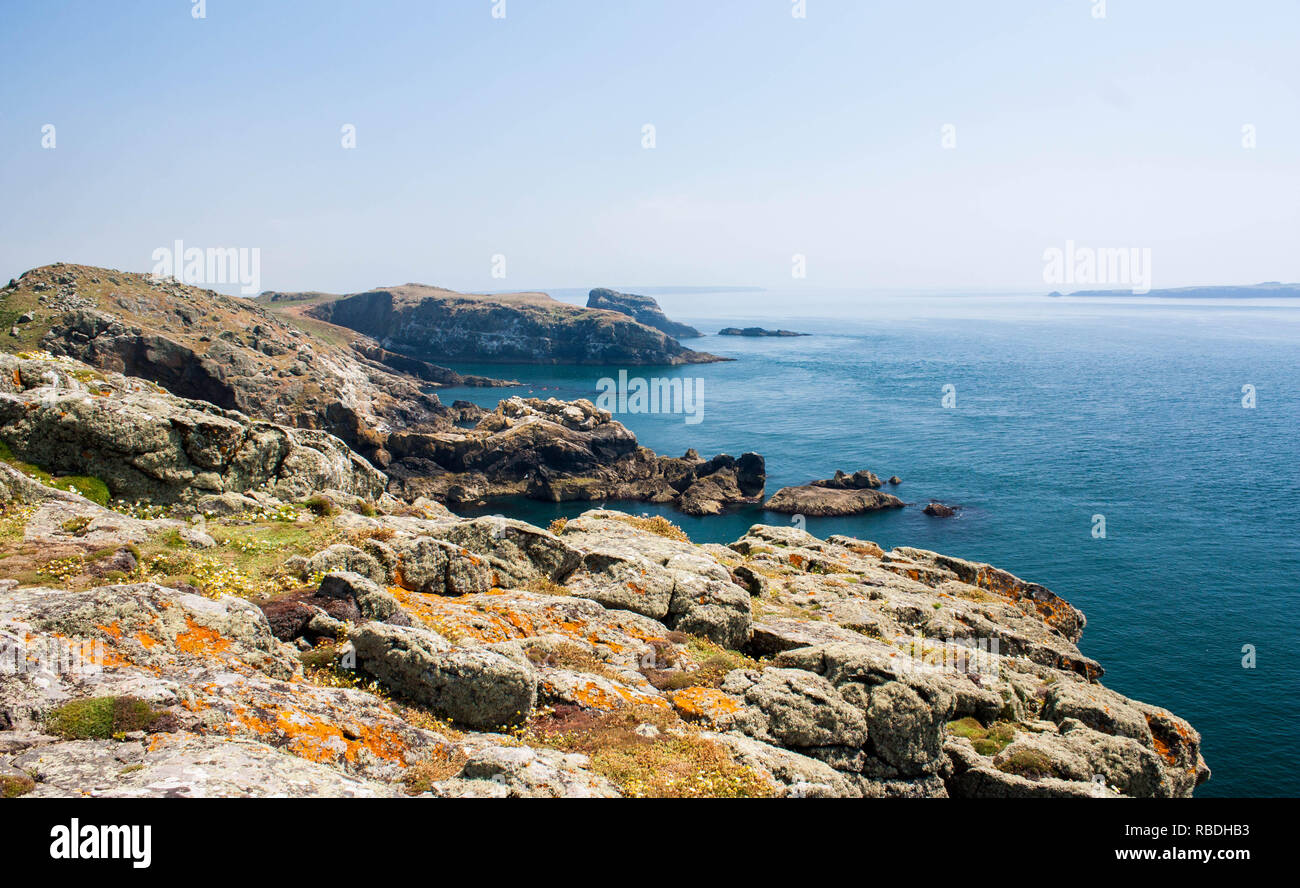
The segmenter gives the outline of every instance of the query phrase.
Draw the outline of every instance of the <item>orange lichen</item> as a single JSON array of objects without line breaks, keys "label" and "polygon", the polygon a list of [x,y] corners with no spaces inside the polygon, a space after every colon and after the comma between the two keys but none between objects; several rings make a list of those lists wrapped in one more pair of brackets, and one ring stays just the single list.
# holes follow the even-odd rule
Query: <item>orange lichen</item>
[{"label": "orange lichen", "polygon": [[175,647],[180,651],[188,654],[205,657],[214,657],[224,653],[231,647],[231,641],[210,628],[199,625],[192,617],[186,616],[187,631],[176,634]]},{"label": "orange lichen", "polygon": [[631,705],[648,705],[667,709],[668,703],[658,696],[643,693],[614,684],[604,686],[594,681],[589,681],[571,690],[569,695],[575,703],[585,708],[606,711],[610,711]]},{"label": "orange lichen", "polygon": [[362,751],[384,760],[407,764],[408,746],[398,731],[382,726],[352,723],[346,730],[325,718],[288,706],[258,714],[243,706],[236,706],[229,727],[231,734],[246,733],[265,740],[277,741],[298,757],[321,764],[356,763]]},{"label": "orange lichen", "polygon": [[736,699],[718,689],[706,687],[690,687],[682,689],[671,694],[672,705],[684,718],[717,722],[740,711],[740,704]]}]

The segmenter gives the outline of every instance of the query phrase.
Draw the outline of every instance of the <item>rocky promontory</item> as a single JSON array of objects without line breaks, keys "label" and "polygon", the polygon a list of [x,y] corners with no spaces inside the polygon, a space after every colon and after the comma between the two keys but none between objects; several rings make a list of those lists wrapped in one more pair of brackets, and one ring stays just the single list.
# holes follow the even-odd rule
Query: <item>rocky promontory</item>
[{"label": "rocky promontory", "polygon": [[480,295],[460,293],[415,283],[399,287],[383,288],[318,303],[305,311],[312,317],[374,337],[384,348],[423,360],[510,363],[620,365],[675,365],[719,361],[725,359],[684,348],[675,339],[618,311],[584,308],[558,301],[542,293]]},{"label": "rocky promontory", "polygon": [[425,392],[432,384],[494,384],[495,380],[463,377],[443,368],[426,367],[424,374],[386,365],[375,343],[342,328],[272,312],[253,301],[142,274],[88,266],[59,263],[29,271],[0,290],[0,322],[26,317],[4,345],[11,350],[43,351],[74,358],[95,368],[152,382],[183,398],[197,399],[267,421],[330,432],[367,456],[380,444],[384,430],[395,428],[448,428],[454,423],[436,395]]},{"label": "rocky promontory", "polygon": [[481,411],[475,427],[433,434],[397,433],[388,438],[392,492],[405,497],[428,496],[456,504],[515,494],[553,502],[629,500],[671,505],[693,515],[717,514],[729,505],[759,503],[767,480],[762,456],[750,452],[737,458],[722,453],[706,461],[692,450],[679,458],[661,456],[638,444],[635,434],[586,399],[566,402],[555,399],[511,398],[501,402],[493,412]]},{"label": "rocky promontory", "polygon": [[698,330],[688,325],[670,320],[664,313],[654,298],[648,296],[624,293],[604,288],[597,288],[590,291],[587,304],[588,308],[616,311],[629,316],[643,324],[654,328],[676,339],[697,338],[702,335]]}]

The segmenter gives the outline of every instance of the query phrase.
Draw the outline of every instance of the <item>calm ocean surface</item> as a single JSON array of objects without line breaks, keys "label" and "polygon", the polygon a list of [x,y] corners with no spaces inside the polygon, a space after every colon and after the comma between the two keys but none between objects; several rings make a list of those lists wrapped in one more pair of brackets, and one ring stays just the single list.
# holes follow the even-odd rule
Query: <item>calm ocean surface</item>
[{"label": "calm ocean surface", "polygon": [[[891,546],[913,545],[990,563],[1047,586],[1084,611],[1089,620],[1080,647],[1107,669],[1103,682],[1122,693],[1171,709],[1200,729],[1213,778],[1197,795],[1300,795],[1300,750],[1288,739],[1300,697],[1300,444],[1300,304],[1265,301],[1070,300],[1032,296],[898,296],[841,293],[821,298],[768,293],[659,296],[668,315],[714,333],[723,326],[777,326],[816,334],[805,338],[755,339],[709,336],[685,344],[737,360],[730,363],[672,368],[629,368],[631,375],[703,378],[704,421],[688,426],[680,415],[619,415],[644,445],[666,454],[758,451],[767,459],[768,490],[862,468],[904,479],[896,494],[922,506],[931,498],[964,507],[957,520],[931,519],[915,507],[853,518],[808,520],[806,529],[819,536],[843,532]],[[595,399],[598,379],[614,368],[482,365],[457,369],[524,380],[522,389],[441,389],[445,403],[461,397],[489,407],[510,394]],[[791,518],[753,508],[713,518],[692,518],[664,508],[632,503],[627,511],[668,514],[697,541],[731,542],[754,523],[788,524]],[[541,523],[581,512],[593,504],[503,501],[482,510]],[[1242,408],[1243,385],[1255,386],[1257,408]],[[1243,645],[1255,646],[1258,668],[1243,668]],[[1105,515],[1106,539],[1094,539],[1092,515]],[[956,387],[956,408],[940,406],[945,384]]]}]

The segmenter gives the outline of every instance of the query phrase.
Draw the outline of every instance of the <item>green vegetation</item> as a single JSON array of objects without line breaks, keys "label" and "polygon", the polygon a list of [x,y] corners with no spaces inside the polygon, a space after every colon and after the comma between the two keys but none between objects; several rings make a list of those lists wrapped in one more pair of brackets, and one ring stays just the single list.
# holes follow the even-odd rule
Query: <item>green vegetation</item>
[{"label": "green vegetation", "polygon": [[[679,690],[688,687],[720,687],[727,674],[735,669],[762,669],[762,663],[740,652],[727,649],[705,638],[673,632],[665,643],[651,642],[655,652],[654,667],[643,670],[650,683],[661,691]],[[684,645],[685,651],[679,652],[673,643]]]},{"label": "green vegetation", "polygon": [[524,742],[587,755],[593,769],[614,783],[625,796],[678,798],[699,797],[769,797],[775,788],[756,772],[735,762],[727,748],[704,737],[698,729],[688,726],[674,714],[658,707],[632,706],[609,712],[597,712],[568,706],[534,720],[518,735]]},{"label": "green vegetation", "polygon": [[108,486],[100,479],[88,476],[56,476],[41,467],[19,460],[6,442],[0,439],[0,461],[9,465],[31,478],[47,486],[79,494],[101,506],[108,506],[111,496]]},{"label": "green vegetation", "polygon": [[108,696],[73,701],[46,712],[43,725],[49,733],[71,740],[117,738],[133,731],[169,729],[175,721],[170,713],[156,710],[142,699],[130,696]]},{"label": "green vegetation", "polygon": [[329,497],[324,495],[316,495],[305,501],[302,505],[318,517],[326,517],[334,515],[338,512],[338,508],[334,501]]},{"label": "green vegetation", "polygon": [[92,520],[89,516],[82,515],[71,518],[61,524],[63,530],[76,536],[81,536],[85,534]]},{"label": "green vegetation", "polygon": [[979,721],[972,717],[968,717],[948,723],[947,728],[953,735],[971,740],[975,750],[983,755],[995,755],[1003,750],[1014,738],[1016,731],[1015,726],[1005,721],[999,721],[986,728]]},{"label": "green vegetation", "polygon": [[35,782],[30,776],[0,775],[0,798],[16,798],[31,792],[35,787]]},{"label": "green vegetation", "polygon": [[1027,749],[1018,749],[1005,760],[997,765],[999,770],[1031,779],[1040,779],[1046,777],[1060,776],[1050,758],[1042,751]]}]

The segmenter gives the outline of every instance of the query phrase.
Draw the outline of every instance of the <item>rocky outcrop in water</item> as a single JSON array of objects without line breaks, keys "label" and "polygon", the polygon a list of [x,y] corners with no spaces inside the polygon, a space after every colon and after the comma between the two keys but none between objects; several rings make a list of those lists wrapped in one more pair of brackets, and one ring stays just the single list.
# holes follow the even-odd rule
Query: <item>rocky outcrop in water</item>
[{"label": "rocky outcrop in water", "polygon": [[423,495],[457,503],[477,502],[494,496],[519,495],[550,502],[630,500],[672,505],[691,514],[717,514],[729,505],[759,502],[766,479],[764,459],[753,452],[737,458],[722,454],[705,461],[692,451],[679,458],[663,457],[639,445],[635,436],[623,425],[585,399],[572,401],[513,398],[501,402],[495,411],[484,415],[473,428],[432,434],[400,433],[390,436],[387,445],[392,458],[389,468],[394,492],[408,498]]},{"label": "rocky outcrop in water", "polygon": [[888,508],[902,508],[905,504],[901,499],[877,490],[885,484],[873,472],[862,470],[851,475],[838,470],[833,478],[814,481],[807,485],[782,488],[764,503],[764,509],[789,514],[801,514],[807,516],[841,516]]},{"label": "rocky outcrop in water", "polygon": [[701,337],[701,333],[691,326],[669,320],[653,297],[623,293],[604,288],[597,288],[590,291],[587,304],[588,308],[616,311],[626,315],[645,325],[649,326],[677,339]]},{"label": "rocky outcrop in water", "polygon": [[674,365],[711,362],[725,359],[686,349],[669,336],[622,313],[574,306],[539,293],[471,295],[414,284],[378,289],[317,304],[307,311],[312,317],[354,330],[378,340],[384,348],[423,360],[516,363],[618,365]]}]

